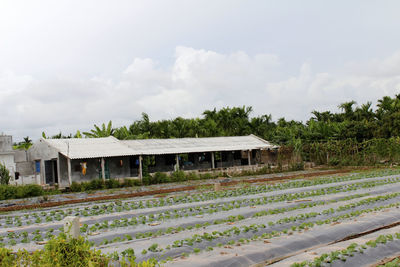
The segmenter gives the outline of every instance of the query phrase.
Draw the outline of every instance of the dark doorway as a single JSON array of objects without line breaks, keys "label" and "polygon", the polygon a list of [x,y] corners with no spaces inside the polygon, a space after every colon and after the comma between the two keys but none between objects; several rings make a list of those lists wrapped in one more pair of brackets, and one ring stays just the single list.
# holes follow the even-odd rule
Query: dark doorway
[{"label": "dark doorway", "polygon": [[139,161],[139,157],[137,156],[132,156],[130,157],[129,158],[130,174],[131,177],[135,177],[138,176]]},{"label": "dark doorway", "polygon": [[58,183],[58,179],[57,164],[57,160],[49,160],[44,162],[45,164],[45,178],[46,184],[51,184]]}]

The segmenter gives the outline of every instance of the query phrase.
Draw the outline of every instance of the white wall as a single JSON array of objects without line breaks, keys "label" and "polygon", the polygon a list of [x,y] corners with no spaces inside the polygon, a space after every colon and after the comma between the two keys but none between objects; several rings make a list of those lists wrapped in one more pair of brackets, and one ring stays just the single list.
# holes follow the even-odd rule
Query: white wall
[{"label": "white wall", "polygon": [[12,152],[8,154],[7,154],[3,152],[3,153],[0,154],[0,163],[6,166],[6,167],[9,171],[12,178],[12,180],[14,180],[14,176],[16,169],[16,165],[14,161],[14,155]]}]

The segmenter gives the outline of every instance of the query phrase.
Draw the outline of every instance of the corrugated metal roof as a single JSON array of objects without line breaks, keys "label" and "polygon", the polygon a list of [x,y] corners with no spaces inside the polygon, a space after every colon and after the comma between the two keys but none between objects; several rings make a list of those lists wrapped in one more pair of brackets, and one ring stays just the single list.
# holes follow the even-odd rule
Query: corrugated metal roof
[{"label": "corrugated metal roof", "polygon": [[62,154],[72,159],[94,158],[123,156],[140,155],[150,155],[173,154],[201,152],[222,151],[247,150],[258,149],[274,149],[278,147],[266,141],[253,135],[247,136],[223,137],[195,138],[159,139],[125,140],[121,141],[113,137],[99,138],[81,138],[59,139],[41,139],[57,150]]},{"label": "corrugated metal roof", "polygon": [[107,137],[105,138],[81,138],[59,139],[42,139],[46,142],[51,146],[58,150],[62,154],[69,158],[73,159],[94,158],[107,157],[124,156],[128,156],[137,154],[134,150],[120,142],[119,140],[113,137]]},{"label": "corrugated metal roof", "polygon": [[127,145],[135,151],[136,153],[146,155],[172,154],[200,152],[223,151],[243,150],[262,149],[274,149],[279,147],[274,145],[273,145],[266,141],[253,135],[247,136],[221,137],[197,138],[162,139],[125,140],[121,141],[121,142]]}]

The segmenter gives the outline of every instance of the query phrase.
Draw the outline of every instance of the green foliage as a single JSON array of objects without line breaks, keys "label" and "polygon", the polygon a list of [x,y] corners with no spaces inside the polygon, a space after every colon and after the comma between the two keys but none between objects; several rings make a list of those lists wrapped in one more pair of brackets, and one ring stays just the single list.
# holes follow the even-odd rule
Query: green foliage
[{"label": "green foliage", "polygon": [[41,186],[32,184],[28,185],[21,185],[17,186],[7,185],[0,185],[0,200],[12,199],[19,198],[25,198],[29,197],[40,196],[44,194],[44,191]]},{"label": "green foliage", "polygon": [[166,183],[171,182],[171,178],[165,173],[157,172],[150,178],[150,182],[151,184]]},{"label": "green foliage", "polygon": [[82,187],[81,184],[74,181],[74,183],[73,181],[70,187],[70,190],[73,192],[80,192],[82,191]]},{"label": "green foliage", "polygon": [[182,171],[176,171],[171,174],[171,180],[174,182],[182,182],[187,180],[187,178],[184,172]]},{"label": "green foliage", "polygon": [[[32,254],[25,250],[20,250],[16,252],[6,248],[0,248],[0,266],[8,266],[12,267],[23,266],[27,267],[32,266],[58,267],[67,266],[98,266],[103,267],[110,266],[111,260],[120,260],[120,265],[126,267],[130,266],[141,267],[152,267],[160,265],[154,258],[141,262],[136,262],[135,252],[131,249],[127,249],[121,253],[122,259],[118,253],[113,253],[109,255],[101,254],[100,250],[93,249],[91,243],[82,237],[76,238],[78,239],[68,238],[65,234],[61,234],[58,236],[50,239],[43,249],[35,251]],[[147,253],[144,249],[143,254]]]},{"label": "green foliage", "polygon": [[[89,132],[83,132],[83,134],[87,137],[91,138],[106,137],[113,135],[114,131],[114,130],[112,127],[112,121],[109,121],[108,125],[107,123],[107,127],[104,123],[101,125],[101,128],[96,125],[94,125],[94,129]],[[80,136],[80,133],[79,134]]]},{"label": "green foliage", "polygon": [[9,183],[10,177],[11,179],[9,171],[6,167],[6,166],[0,163],[0,184],[3,185],[8,185]]},{"label": "green foliage", "polygon": [[[108,189],[121,187],[122,183],[121,185],[118,180],[114,179],[107,179],[105,182],[105,187],[108,188]],[[100,188],[104,188],[103,186]]]},{"label": "green foliage", "polygon": [[27,150],[33,145],[32,141],[29,137],[29,136],[22,138],[24,139],[23,141],[18,143],[18,144],[14,146],[14,149],[20,149]]}]

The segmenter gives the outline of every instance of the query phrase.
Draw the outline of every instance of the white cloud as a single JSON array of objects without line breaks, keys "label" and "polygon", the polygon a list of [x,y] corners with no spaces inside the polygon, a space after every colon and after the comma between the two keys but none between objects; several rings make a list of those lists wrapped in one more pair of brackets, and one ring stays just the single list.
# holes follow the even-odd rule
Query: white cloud
[{"label": "white cloud", "polygon": [[353,99],[360,103],[398,93],[400,89],[400,51],[389,57],[364,63],[353,62],[337,72],[314,72],[310,63],[306,62],[300,67],[297,75],[285,78],[282,74],[285,67],[277,55],[267,54],[249,55],[242,51],[226,54],[180,46],[176,48],[174,61],[170,66],[162,67],[152,59],[135,58],[131,64],[121,71],[118,78],[96,76],[88,79],[58,78],[44,80],[27,75],[14,73],[10,71],[0,72],[0,131],[15,135],[15,140],[27,135],[35,138],[39,137],[42,131],[52,134],[73,132],[77,129],[86,130],[93,125],[112,120],[115,125],[129,124],[140,117],[141,112],[149,113],[151,119],[166,119],[178,116],[199,116],[202,111],[216,107],[246,105],[253,106],[257,114],[272,114],[274,119],[284,116],[290,119],[306,120],[312,110],[336,109],[338,104]]}]

